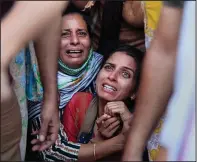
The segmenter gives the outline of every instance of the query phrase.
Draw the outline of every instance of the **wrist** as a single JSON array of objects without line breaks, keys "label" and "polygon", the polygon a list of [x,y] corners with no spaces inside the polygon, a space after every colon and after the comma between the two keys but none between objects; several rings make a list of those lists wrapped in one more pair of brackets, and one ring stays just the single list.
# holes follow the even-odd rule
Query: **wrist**
[{"label": "wrist", "polygon": [[144,151],[144,147],[142,146],[144,146],[142,141],[139,141],[141,140],[137,138],[139,137],[135,138],[134,139],[135,135],[136,134],[131,134],[131,132],[128,132],[127,136],[126,140],[127,138],[127,142],[125,146],[125,153],[129,155],[129,157],[140,158],[142,157]]},{"label": "wrist", "polygon": [[58,100],[58,92],[57,88],[49,89],[50,88],[46,89],[45,88],[43,95],[43,99],[46,101],[52,101],[53,102]]}]

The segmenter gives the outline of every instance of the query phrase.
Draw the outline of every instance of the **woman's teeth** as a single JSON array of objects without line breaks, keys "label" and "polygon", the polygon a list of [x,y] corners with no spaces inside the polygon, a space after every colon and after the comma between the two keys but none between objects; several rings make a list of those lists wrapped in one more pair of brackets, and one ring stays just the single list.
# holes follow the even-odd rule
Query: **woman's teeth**
[{"label": "woman's teeth", "polygon": [[111,91],[117,91],[116,88],[113,87],[105,84],[103,87],[104,87],[104,89]]},{"label": "woman's teeth", "polygon": [[66,51],[66,54],[77,54],[82,53],[82,50],[70,50]]}]

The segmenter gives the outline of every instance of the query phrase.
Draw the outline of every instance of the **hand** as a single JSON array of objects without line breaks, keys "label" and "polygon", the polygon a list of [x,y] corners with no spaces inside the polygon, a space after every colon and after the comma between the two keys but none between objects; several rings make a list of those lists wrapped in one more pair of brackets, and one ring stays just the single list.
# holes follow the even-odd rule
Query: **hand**
[{"label": "hand", "polygon": [[107,138],[111,138],[116,131],[120,128],[120,121],[118,117],[112,117],[106,114],[103,115],[99,118],[98,118],[96,122],[98,129],[98,130],[103,137]]},{"label": "hand", "polygon": [[115,116],[115,114],[119,114],[123,122],[126,120],[130,119],[130,118],[132,115],[129,111],[127,107],[124,103],[125,102],[120,101],[116,101],[114,102],[108,102],[105,107],[104,110],[105,113],[111,116]]},{"label": "hand", "polygon": [[[44,101],[42,108],[41,115],[41,128],[39,131],[39,139],[35,139],[30,143],[34,144],[33,148],[31,149],[34,151],[42,151],[48,148],[53,144],[54,144],[57,139],[60,126],[60,122],[58,110],[57,101],[53,102],[51,99],[51,101],[47,100],[48,101]],[[38,133],[37,131],[36,133]]]},{"label": "hand", "polygon": [[121,133],[123,133],[127,138],[128,134],[128,131],[131,126],[133,115],[129,118],[129,119],[124,121],[123,123],[123,127]]}]

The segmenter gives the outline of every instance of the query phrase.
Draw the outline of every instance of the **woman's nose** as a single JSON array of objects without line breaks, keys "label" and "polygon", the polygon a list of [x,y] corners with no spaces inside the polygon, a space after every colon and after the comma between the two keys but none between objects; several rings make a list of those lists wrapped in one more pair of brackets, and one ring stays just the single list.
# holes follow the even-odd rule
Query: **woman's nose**
[{"label": "woman's nose", "polygon": [[110,73],[108,77],[110,79],[108,80],[115,81],[117,80],[118,72],[114,71]]},{"label": "woman's nose", "polygon": [[77,35],[75,34],[73,34],[71,38],[71,43],[72,45],[76,45],[79,44],[79,39]]}]

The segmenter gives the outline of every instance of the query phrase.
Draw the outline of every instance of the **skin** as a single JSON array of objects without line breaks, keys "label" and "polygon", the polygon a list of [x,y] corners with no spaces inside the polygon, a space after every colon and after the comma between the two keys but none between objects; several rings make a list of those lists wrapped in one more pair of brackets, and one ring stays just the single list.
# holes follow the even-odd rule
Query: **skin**
[{"label": "skin", "polygon": [[134,113],[134,117],[132,121],[132,127],[130,127],[129,135],[126,143],[125,148],[124,154],[122,160],[125,161],[137,161],[142,160],[142,154],[147,141],[150,136],[152,131],[165,111],[169,99],[171,95],[172,89],[174,72],[175,66],[177,47],[177,42],[179,34],[179,30],[181,21],[182,10],[178,8],[175,8],[164,6],[162,10],[157,30],[156,31],[155,36],[150,47],[147,52],[143,65],[142,75],[141,82],[139,89],[139,93],[137,97],[136,104],[136,110]]},{"label": "skin", "polygon": [[[63,17],[62,28],[61,40],[60,49],[60,57],[63,62],[68,66],[72,68],[80,68],[87,59],[89,54],[89,52],[91,45],[90,37],[88,31],[86,23],[81,15],[77,14],[70,14]],[[67,51],[69,50],[79,50],[83,51],[79,54],[68,54]]]},{"label": "skin", "polygon": [[[105,137],[110,138],[113,134],[119,128],[120,124],[118,117],[117,119],[117,114],[119,114],[121,118],[122,122],[126,120],[131,119],[131,114],[126,106],[122,100],[123,100],[129,96],[130,96],[133,90],[135,83],[135,77],[134,77],[136,69],[137,68],[135,60],[124,52],[115,52],[106,62],[103,67],[100,71],[97,77],[96,83],[96,87],[98,98],[99,96],[99,117],[97,121],[97,124],[98,130],[101,134],[101,135]],[[103,85],[106,84],[112,86],[115,90],[116,91],[111,91],[104,88]],[[121,60],[119,59],[121,56]]]},{"label": "skin", "polygon": [[[49,33],[50,29],[49,27],[47,32],[48,32],[46,37],[44,37],[46,34],[39,39],[36,43],[36,50],[39,59],[39,64],[41,68],[48,62],[49,62],[48,69],[45,70],[50,70],[51,70],[51,72],[47,71],[48,73],[52,73],[51,66],[52,68],[53,66],[52,65],[57,65],[57,60],[57,55],[52,54],[52,52],[56,52],[56,54],[59,52],[57,47],[60,45],[61,46],[60,51],[60,58],[62,55],[63,60],[65,60],[64,64],[68,63],[68,64],[72,63],[74,67],[77,67],[84,63],[88,56],[89,52],[90,44],[90,40],[89,35],[87,30],[87,26],[83,18],[83,17],[78,14],[70,14],[63,17],[63,21],[56,19],[57,24],[56,22],[52,27],[57,27],[57,32],[50,32]],[[54,132],[51,136],[48,135],[46,140],[42,142],[36,139],[32,140],[32,144],[34,144],[33,148],[31,149],[34,151],[41,151],[49,147],[57,138],[57,134],[59,130],[59,124],[58,107],[57,102],[53,102],[49,99],[51,98],[44,97],[44,103],[43,107],[50,107],[54,106],[58,109],[55,109],[54,113],[51,113],[49,110],[41,108],[44,113],[41,114],[42,119],[44,119],[42,124],[43,125],[40,131],[43,135],[44,131],[44,127],[46,130],[47,126],[46,123],[47,119],[45,119],[47,117],[46,114],[48,115],[53,114],[53,120],[55,117],[55,121],[54,121],[56,125],[50,125],[50,130]],[[66,55],[65,52],[67,50],[73,50],[75,49],[82,49],[84,52],[78,57],[74,57],[74,58]],[[60,28],[58,28],[61,24],[62,26],[62,31],[61,35],[62,35],[61,41],[55,41],[59,43],[60,44],[54,44],[54,42],[49,42],[49,41],[53,39],[48,39],[51,35],[51,38],[59,40],[60,36]],[[42,42],[47,42],[47,41],[50,46],[46,49]],[[43,54],[47,54],[51,53],[52,57],[47,57]],[[51,60],[47,61],[44,58],[50,59],[53,58],[53,60]],[[41,74],[45,74],[47,73],[41,70]],[[57,72],[54,69],[56,69],[57,70],[57,66],[53,69],[54,72]],[[47,83],[47,77],[43,77]],[[54,63],[51,65],[50,63],[53,61]],[[45,93],[46,97],[48,93]],[[56,48],[53,46],[56,45]],[[43,53],[42,55],[38,54]],[[44,60],[41,62],[40,60]],[[54,78],[50,79],[54,80]],[[55,59],[56,62],[54,62]],[[85,32],[85,37],[84,35]]]},{"label": "skin", "polygon": [[[116,52],[108,59],[103,67],[99,73],[97,77],[96,84],[97,93],[100,99],[99,100],[99,117],[96,122],[97,122],[98,129],[106,135],[113,134],[117,128],[119,124],[119,122],[116,118],[102,113],[104,113],[104,107],[105,103],[110,103],[107,101],[111,101],[122,100],[131,95],[132,90],[134,86],[133,86],[135,82],[134,79],[134,74],[136,70],[136,63],[134,59],[126,54],[127,53],[120,52]],[[90,141],[97,143],[96,144],[96,149],[98,144],[100,150],[99,151],[98,155],[96,154],[97,159],[108,156],[110,154],[115,152],[114,150],[115,148],[117,152],[117,147],[121,148],[121,145],[114,144],[115,140],[120,140],[119,138],[128,130],[129,126],[128,127],[129,123],[128,121],[124,126],[122,131],[118,136],[105,140],[100,136],[98,132],[95,132],[96,136],[95,138]],[[116,92],[110,93],[108,93],[110,92],[103,89],[103,83],[107,83],[106,82],[110,85],[113,85],[117,90]],[[114,102],[113,105],[122,105],[122,103],[118,102]],[[90,144],[85,144],[87,145],[82,145],[84,149],[84,147],[88,147]],[[106,141],[106,145],[101,145]],[[118,110],[117,113],[121,113]],[[106,121],[103,124],[102,121]],[[92,149],[90,152],[93,153]],[[79,150],[82,151],[82,148]],[[121,60],[119,59],[121,56]],[[81,159],[80,157],[79,155],[79,159]],[[127,109],[126,107],[123,108]],[[105,151],[101,150],[104,149]],[[121,149],[118,150],[121,151]],[[96,152],[97,154],[97,149]],[[82,159],[85,160],[87,159]]]},{"label": "skin", "polygon": [[[59,126],[59,121],[57,107],[57,88],[56,77],[56,72],[57,70],[55,61],[57,56],[57,43],[58,41],[57,36],[60,28],[59,21],[61,17],[62,12],[67,6],[69,2],[59,1],[52,1],[48,2],[42,1],[17,1],[9,13],[5,16],[1,22],[1,78],[1,104],[11,101],[11,97],[12,91],[8,73],[8,67],[10,62],[25,45],[31,40],[38,40],[37,48],[39,57],[38,58],[39,62],[41,71],[41,78],[45,90],[44,99],[44,104],[42,110],[42,122],[40,134],[40,141],[45,141],[46,145],[43,149],[51,145],[56,140]],[[45,41],[42,48],[45,52],[38,52],[42,51],[38,44],[42,43],[42,39]],[[48,47],[48,51],[47,56],[47,62],[46,59],[46,51]],[[57,22],[56,26],[52,23]],[[52,42],[54,38],[56,43]],[[10,47],[10,42],[13,44]],[[48,140],[45,139],[47,135]],[[55,26],[50,25],[52,24]],[[48,41],[47,36],[49,39]]]},{"label": "skin", "polygon": [[[127,0],[124,2],[122,14],[125,21],[129,24],[136,27],[143,27],[144,23],[143,20],[144,22],[144,13],[141,6],[141,2],[139,1],[134,1],[128,0],[127,2]],[[72,3],[78,8],[81,10],[86,6],[87,2],[85,1],[73,1]],[[100,1],[101,5],[104,5],[104,0],[102,0]],[[85,10],[88,11],[88,10],[89,9]]]},{"label": "skin", "polygon": [[[96,87],[97,93],[100,99],[99,100],[105,104],[106,102],[113,101],[119,101],[124,99],[131,95],[132,90],[134,82],[135,82],[134,76],[136,69],[136,63],[134,59],[126,54],[127,53],[119,52],[115,52],[106,62],[102,69],[100,71],[97,77],[96,82]],[[115,91],[108,91],[102,86],[106,84],[115,88]]]},{"label": "skin", "polygon": [[[118,151],[122,150],[123,149],[124,139],[125,139],[124,134],[122,134],[120,133],[119,135],[115,137],[110,139],[110,140],[103,141],[97,144],[96,145],[96,158],[99,159],[106,156]],[[78,154],[79,161],[85,161],[94,160],[95,159],[93,151],[94,145],[92,144],[86,144],[84,145],[82,144],[79,151],[79,156]],[[31,143],[36,145],[33,148],[34,151],[40,150],[40,148],[43,143],[40,142],[39,139],[34,139]],[[36,133],[36,131],[32,133],[35,135],[36,135],[40,132],[37,131]],[[103,152],[104,148],[105,150],[107,147],[107,151]],[[113,147],[110,146],[114,145],[113,146]]]}]

